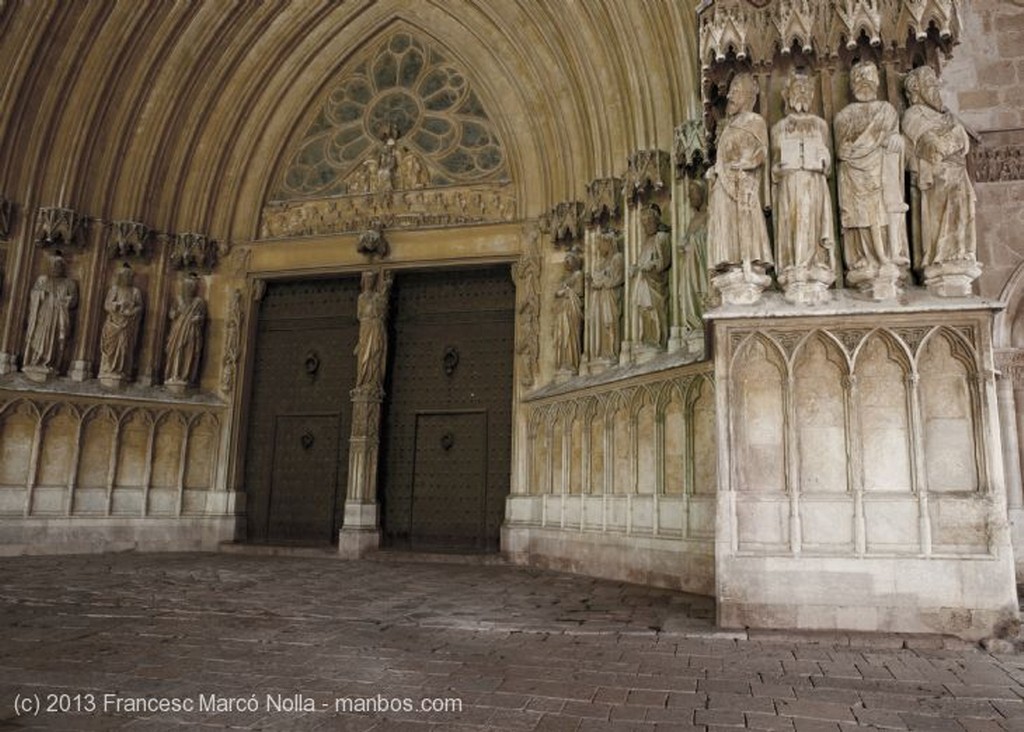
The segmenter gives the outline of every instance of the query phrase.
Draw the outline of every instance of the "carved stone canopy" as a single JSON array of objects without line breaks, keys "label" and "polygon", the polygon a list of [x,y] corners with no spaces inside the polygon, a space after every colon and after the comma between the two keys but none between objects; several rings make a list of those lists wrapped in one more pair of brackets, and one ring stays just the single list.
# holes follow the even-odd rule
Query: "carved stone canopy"
[{"label": "carved stone canopy", "polygon": [[169,261],[174,269],[191,269],[209,270],[213,268],[219,256],[226,253],[226,247],[218,246],[218,243],[206,235],[190,232],[169,236],[170,252]]},{"label": "carved stone canopy", "polygon": [[621,194],[623,182],[621,178],[608,178],[596,179],[587,185],[587,198],[584,215],[589,223],[596,225],[603,220],[619,218],[621,211]]},{"label": "carved stone canopy", "polygon": [[731,57],[756,64],[770,63],[777,51],[787,55],[794,46],[806,53],[815,52],[819,58],[837,56],[842,48],[855,49],[863,36],[874,47],[903,48],[912,40],[923,41],[932,34],[946,53],[959,42],[963,0],[758,0],[717,0],[700,7],[699,30],[702,66],[706,69]]},{"label": "carved stone canopy", "polygon": [[624,194],[629,205],[633,206],[637,204],[642,197],[653,191],[659,191],[665,188],[670,181],[669,167],[671,157],[668,152],[656,149],[641,149],[631,154],[628,159],[628,166],[624,182]]},{"label": "carved stone canopy", "polygon": [[110,236],[107,246],[108,254],[112,257],[146,256],[152,232],[145,224],[138,222],[124,220],[126,221],[114,221],[109,224]]},{"label": "carved stone canopy", "polygon": [[693,177],[700,177],[708,165],[709,155],[705,123],[703,119],[689,119],[676,127],[674,137],[674,159],[677,176],[689,175]]},{"label": "carved stone canopy", "polygon": [[38,209],[36,223],[36,243],[43,247],[54,246],[76,246],[84,243],[86,229],[88,224],[88,219],[71,209],[60,207],[42,207]]},{"label": "carved stone canopy", "polygon": [[567,201],[556,204],[548,215],[548,221],[551,240],[554,245],[570,245],[582,237],[584,204],[578,201]]}]

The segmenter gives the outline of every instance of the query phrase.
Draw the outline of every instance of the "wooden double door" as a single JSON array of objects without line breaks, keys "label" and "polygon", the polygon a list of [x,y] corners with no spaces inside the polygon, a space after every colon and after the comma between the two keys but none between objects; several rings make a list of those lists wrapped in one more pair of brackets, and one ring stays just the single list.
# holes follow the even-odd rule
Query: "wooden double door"
[{"label": "wooden double door", "polygon": [[[391,547],[419,550],[497,551],[510,477],[514,289],[506,267],[398,273],[393,286],[378,480],[384,544]],[[249,540],[279,543],[327,543],[335,540],[342,521],[346,487],[351,409],[348,394],[354,384],[358,323],[355,317],[359,280],[352,278],[269,284],[259,316],[246,468]]]}]

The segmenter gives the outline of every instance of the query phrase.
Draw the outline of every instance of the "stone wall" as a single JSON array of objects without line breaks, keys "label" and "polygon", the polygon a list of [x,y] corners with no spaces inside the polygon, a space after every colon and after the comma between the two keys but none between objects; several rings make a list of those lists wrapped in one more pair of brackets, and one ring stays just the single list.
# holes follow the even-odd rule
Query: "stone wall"
[{"label": "stone wall", "polygon": [[223,406],[197,403],[140,403],[129,400],[6,389],[0,391],[0,543],[3,553],[105,550],[131,548],[213,548],[217,541],[233,537],[235,496],[217,488],[219,461],[223,448]]},{"label": "stone wall", "polygon": [[976,637],[1016,614],[1012,553],[1007,526],[993,368],[990,313],[974,302],[951,306],[920,297],[898,312],[851,301],[814,315],[773,320],[716,315],[720,481],[716,560],[720,624],[729,627],[788,627],[952,633]]},{"label": "stone wall", "polygon": [[712,595],[714,584],[713,550],[716,490],[715,401],[711,365],[704,363],[657,369],[646,374],[593,377],[535,394],[523,407],[516,492],[508,499],[502,549],[514,561]]}]

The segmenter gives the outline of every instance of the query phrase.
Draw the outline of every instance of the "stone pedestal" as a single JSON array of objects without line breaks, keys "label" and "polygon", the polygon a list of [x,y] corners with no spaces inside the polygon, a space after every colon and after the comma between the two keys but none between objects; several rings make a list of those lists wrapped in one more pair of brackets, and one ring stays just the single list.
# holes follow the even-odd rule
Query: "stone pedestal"
[{"label": "stone pedestal", "polygon": [[925,285],[930,293],[938,297],[968,297],[972,295],[972,284],[981,274],[981,265],[973,260],[962,260],[942,263],[925,267],[924,272]]},{"label": "stone pedestal", "polygon": [[751,305],[757,303],[761,298],[762,293],[771,283],[771,279],[759,266],[749,268],[736,268],[712,278],[711,285],[720,293],[721,303],[725,305]]},{"label": "stone pedestal", "polygon": [[83,382],[92,377],[92,363],[82,360],[73,361],[69,370],[68,375],[72,381],[79,382]]},{"label": "stone pedestal", "polygon": [[189,384],[183,381],[171,379],[164,382],[164,387],[171,393],[181,395],[185,394],[189,388]]},{"label": "stone pedestal", "polygon": [[32,381],[39,383],[44,383],[48,381],[56,375],[55,371],[51,368],[46,366],[23,366],[22,371],[26,377]]},{"label": "stone pedestal", "polygon": [[100,384],[104,387],[110,389],[119,389],[125,384],[125,377],[117,374],[109,374],[101,373],[98,377]]},{"label": "stone pedestal", "polygon": [[851,270],[846,277],[848,282],[863,298],[879,302],[896,300],[903,292],[903,282],[906,273],[898,266],[892,263],[886,263],[878,268]]},{"label": "stone pedestal", "polygon": [[348,559],[357,559],[363,557],[379,548],[381,537],[379,526],[379,508],[376,503],[358,503],[346,502],[343,527],[339,532],[339,556]]},{"label": "stone pedestal", "polygon": [[795,309],[771,293],[760,307],[710,312],[714,330],[719,455],[716,536],[716,578],[719,622],[721,626],[944,633],[977,640],[1018,616],[1013,554],[1009,535],[991,336],[994,304],[977,298],[944,302],[915,288],[906,293],[907,305],[851,301],[847,296],[812,311]]},{"label": "stone pedestal", "polygon": [[339,533],[339,554],[347,558],[357,558],[380,547],[379,512],[376,501],[380,416],[383,394],[378,386],[369,385],[352,390],[352,423],[349,450],[348,482],[343,526]]},{"label": "stone pedestal", "polygon": [[784,297],[787,302],[798,305],[818,305],[831,301],[831,295],[828,289],[835,279],[833,270],[823,267],[789,267],[779,277],[779,282],[784,290]]}]

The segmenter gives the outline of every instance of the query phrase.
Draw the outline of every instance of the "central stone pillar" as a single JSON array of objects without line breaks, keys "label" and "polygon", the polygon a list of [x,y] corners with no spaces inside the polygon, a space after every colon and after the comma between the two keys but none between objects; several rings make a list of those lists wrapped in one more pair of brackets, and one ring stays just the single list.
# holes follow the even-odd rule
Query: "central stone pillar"
[{"label": "central stone pillar", "polygon": [[380,547],[380,514],[377,499],[377,480],[381,411],[383,400],[383,378],[387,361],[387,319],[392,276],[390,272],[373,270],[362,273],[362,290],[357,305],[360,324],[356,385],[351,393],[352,407],[352,422],[349,450],[348,481],[343,526],[339,533],[339,554],[346,558],[358,558]]}]

